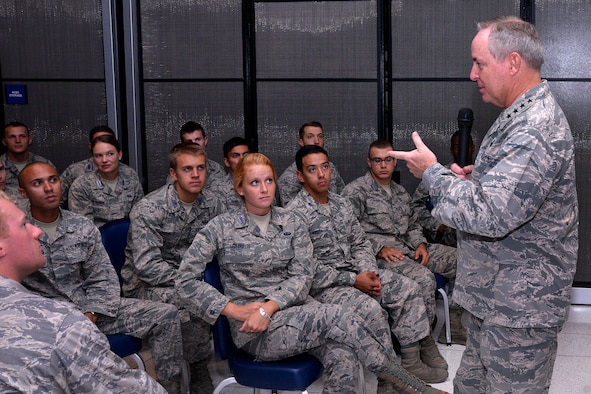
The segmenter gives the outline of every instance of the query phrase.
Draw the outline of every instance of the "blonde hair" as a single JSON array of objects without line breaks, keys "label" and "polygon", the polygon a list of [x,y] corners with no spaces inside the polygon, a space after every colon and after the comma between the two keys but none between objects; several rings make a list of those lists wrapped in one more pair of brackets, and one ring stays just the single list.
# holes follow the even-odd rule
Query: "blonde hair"
[{"label": "blonde hair", "polygon": [[[271,168],[273,175],[273,179],[276,184],[277,178],[275,169],[269,158],[264,155],[260,153],[250,153],[241,160],[238,165],[235,171],[234,176],[234,191],[238,194],[238,188],[242,185],[244,178],[246,172],[250,166],[259,165],[265,165]],[[243,196],[240,197],[244,198]]]},{"label": "blonde hair", "polygon": [[[1,209],[0,212],[0,238],[5,238],[9,237],[8,224],[5,219],[5,214]],[[0,199],[8,200],[9,201],[14,203],[14,202],[5,192],[0,190]]]}]

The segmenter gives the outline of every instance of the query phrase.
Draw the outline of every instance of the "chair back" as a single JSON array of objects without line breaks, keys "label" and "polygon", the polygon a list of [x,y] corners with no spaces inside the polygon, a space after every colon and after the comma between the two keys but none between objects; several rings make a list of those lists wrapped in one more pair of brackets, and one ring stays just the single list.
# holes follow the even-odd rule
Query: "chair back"
[{"label": "chair back", "polygon": [[[212,327],[212,331],[214,340],[214,347],[216,355],[223,360],[227,359],[232,354],[236,353],[237,349],[233,342],[230,329],[229,323],[226,316],[220,315]],[[219,264],[215,258],[214,260],[207,264],[206,268],[202,276],[203,280],[214,287],[223,294],[224,290],[221,281]]]},{"label": "chair back", "polygon": [[127,235],[129,230],[130,224],[129,218],[122,218],[105,223],[100,229],[103,244],[116,271],[119,279],[120,284],[122,283],[121,270],[125,262],[125,249],[127,245]]}]

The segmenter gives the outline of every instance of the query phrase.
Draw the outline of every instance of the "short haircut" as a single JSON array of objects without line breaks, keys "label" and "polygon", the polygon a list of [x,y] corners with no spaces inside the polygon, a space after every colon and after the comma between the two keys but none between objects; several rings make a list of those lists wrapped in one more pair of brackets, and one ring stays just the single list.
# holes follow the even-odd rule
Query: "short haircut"
[{"label": "short haircut", "polygon": [[299,138],[302,139],[303,139],[305,132],[305,128],[310,126],[311,127],[317,127],[323,130],[323,128],[322,124],[318,121],[308,121],[301,126],[299,130]]},{"label": "short haircut", "polygon": [[369,147],[367,157],[370,158],[372,148],[381,149],[383,149],[388,148],[393,150],[393,146],[392,143],[387,140],[383,139],[379,139],[372,142]]},{"label": "short haircut", "polygon": [[490,28],[490,35],[488,41],[488,49],[497,63],[503,60],[512,52],[518,52],[530,68],[540,71],[544,61],[544,53],[542,43],[536,29],[533,25],[514,16],[506,16],[481,22],[477,24],[478,31]]},{"label": "short haircut", "polygon": [[[11,235],[10,234],[8,228],[8,224],[5,217],[5,213],[1,209],[0,211],[0,238],[6,238]],[[0,190],[0,199],[3,199],[12,202],[14,202],[5,192]]]},{"label": "short haircut", "polygon": [[303,171],[303,158],[308,155],[313,154],[320,154],[318,153],[324,154],[328,157],[327,151],[323,148],[319,146],[315,145],[305,145],[299,149],[296,153],[295,158],[296,166],[299,171]]},{"label": "short haircut", "polygon": [[186,134],[191,133],[198,130],[201,131],[202,134],[205,139],[206,135],[206,134],[204,129],[202,125],[196,122],[192,121],[189,121],[184,124],[181,127],[179,137],[180,135],[181,142],[183,139],[183,135]]},{"label": "short haircut", "polygon": [[248,148],[250,152],[250,147],[247,140],[241,137],[236,136],[231,138],[225,142],[224,141],[223,148],[223,154],[225,158],[228,158],[228,155],[231,150],[235,147],[244,145],[248,147]]},{"label": "short haircut", "polygon": [[177,170],[176,168],[178,161],[178,157],[182,154],[187,154],[195,156],[203,155],[207,161],[207,156],[205,150],[199,145],[195,143],[191,142],[181,142],[173,147],[169,152],[168,156],[169,164],[169,168]]},{"label": "short haircut", "polygon": [[115,136],[115,134],[113,130],[109,127],[105,125],[100,125],[92,128],[89,133],[89,140],[90,144],[93,141],[95,134],[102,132],[112,134],[110,135]]},{"label": "short haircut", "polygon": [[49,166],[49,167],[54,169],[59,179],[59,172],[56,167],[52,164],[44,162],[36,161],[38,162],[32,162],[25,165],[18,175],[18,179],[19,187],[24,189],[25,185],[25,184],[23,180],[24,176],[23,174],[26,174],[28,168],[33,166],[42,165]]},{"label": "short haircut", "polygon": [[3,138],[4,138],[6,133],[6,129],[9,127],[23,127],[26,129],[27,135],[28,136],[30,135],[30,131],[27,125],[19,121],[12,121],[6,124],[5,125],[3,131]]},{"label": "short haircut", "polygon": [[[272,163],[268,157],[260,153],[251,153],[244,157],[239,163],[235,171],[234,176],[234,190],[238,195],[238,188],[243,184],[244,176],[249,167],[255,165],[265,165],[270,167],[272,171],[274,183],[278,182],[277,181],[277,177],[275,169]],[[242,200],[245,197],[241,196]]]},{"label": "short haircut", "polygon": [[109,144],[115,147],[117,151],[117,152],[121,152],[121,147],[118,141],[115,137],[114,135],[107,134],[96,137],[92,140],[91,145],[91,152],[96,145],[96,144],[100,142]]}]

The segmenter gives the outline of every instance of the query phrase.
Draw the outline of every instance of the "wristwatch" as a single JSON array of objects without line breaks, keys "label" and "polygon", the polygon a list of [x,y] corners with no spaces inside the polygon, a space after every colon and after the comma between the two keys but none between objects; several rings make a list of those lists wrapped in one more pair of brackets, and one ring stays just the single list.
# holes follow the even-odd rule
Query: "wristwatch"
[{"label": "wristwatch", "polygon": [[259,311],[262,317],[264,317],[266,319],[271,320],[271,316],[268,315],[265,310],[261,307],[260,306]]}]

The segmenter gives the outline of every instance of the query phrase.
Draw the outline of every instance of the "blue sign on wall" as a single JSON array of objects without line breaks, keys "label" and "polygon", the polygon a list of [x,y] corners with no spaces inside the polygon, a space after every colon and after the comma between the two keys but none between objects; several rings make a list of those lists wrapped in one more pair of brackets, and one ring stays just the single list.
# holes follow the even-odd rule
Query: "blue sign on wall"
[{"label": "blue sign on wall", "polygon": [[5,86],[6,104],[13,104],[22,105],[27,104],[26,84],[6,84]]}]

